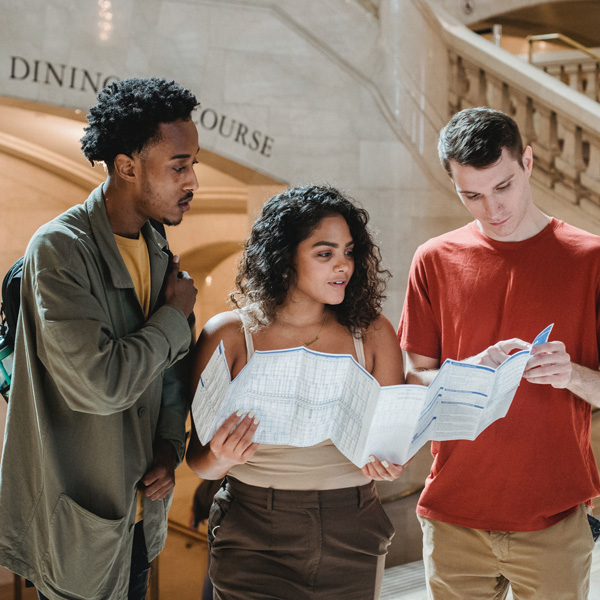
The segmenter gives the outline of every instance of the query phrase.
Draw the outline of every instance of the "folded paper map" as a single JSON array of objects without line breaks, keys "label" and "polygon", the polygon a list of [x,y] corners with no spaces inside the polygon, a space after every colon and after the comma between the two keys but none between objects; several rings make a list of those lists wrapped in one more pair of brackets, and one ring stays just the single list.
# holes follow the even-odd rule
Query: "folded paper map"
[{"label": "folded paper map", "polygon": [[[261,421],[253,440],[259,443],[306,447],[331,439],[338,449],[357,466],[362,467],[371,455],[403,465],[428,441],[473,440],[489,425],[507,414],[530,356],[530,350],[523,350],[512,355],[496,368],[447,359],[430,386],[408,385],[382,386],[349,355],[325,354],[304,347],[270,351],[256,351],[239,375],[231,382],[224,347],[221,341],[203,372],[193,400],[192,411],[198,436],[202,444],[208,443],[223,421],[236,411],[254,411]],[[532,345],[547,341],[552,324],[536,337]]]}]

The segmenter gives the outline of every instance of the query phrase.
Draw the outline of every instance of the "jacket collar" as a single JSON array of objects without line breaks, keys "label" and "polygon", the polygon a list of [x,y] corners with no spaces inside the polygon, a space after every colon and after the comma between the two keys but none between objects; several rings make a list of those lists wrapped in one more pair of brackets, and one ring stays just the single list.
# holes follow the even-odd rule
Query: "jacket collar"
[{"label": "jacket collar", "polygon": [[[84,204],[84,207],[88,214],[91,230],[101,254],[104,258],[113,284],[117,288],[133,288],[132,280],[119,252],[107,215],[102,184],[94,189]],[[147,221],[142,228],[142,233],[147,243],[150,262],[151,276],[151,306],[155,303],[163,284],[164,277],[169,260],[170,254],[167,241]]]}]

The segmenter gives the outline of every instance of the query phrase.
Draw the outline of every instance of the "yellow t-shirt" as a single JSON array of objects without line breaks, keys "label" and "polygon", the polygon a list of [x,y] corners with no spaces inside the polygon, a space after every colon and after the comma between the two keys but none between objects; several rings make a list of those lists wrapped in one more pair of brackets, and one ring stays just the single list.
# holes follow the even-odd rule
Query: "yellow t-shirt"
[{"label": "yellow t-shirt", "polygon": [[[114,234],[116,243],[122,258],[133,282],[137,297],[144,312],[145,316],[148,316],[150,306],[151,280],[150,264],[147,245],[143,236],[140,234],[137,239],[127,238]],[[143,519],[143,495],[139,491],[137,495],[136,523]]]},{"label": "yellow t-shirt", "polygon": [[143,236],[141,235],[136,239],[126,238],[115,234],[115,238],[117,246],[134,285],[135,290],[144,313],[147,317],[150,307],[151,279],[150,265],[147,245]]}]

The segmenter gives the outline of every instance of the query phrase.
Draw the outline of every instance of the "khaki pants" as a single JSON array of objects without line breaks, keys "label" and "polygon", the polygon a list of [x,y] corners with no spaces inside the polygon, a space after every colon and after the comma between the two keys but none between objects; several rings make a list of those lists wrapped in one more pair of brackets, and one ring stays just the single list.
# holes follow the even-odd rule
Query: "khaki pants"
[{"label": "khaki pants", "polygon": [[424,545],[423,552],[429,597],[438,600],[501,600],[506,597],[510,584],[515,600],[587,600],[589,591],[589,576],[594,542],[587,520],[587,508],[583,504],[573,514],[545,530],[530,532],[499,532],[466,528],[424,518],[418,517],[422,527]]}]

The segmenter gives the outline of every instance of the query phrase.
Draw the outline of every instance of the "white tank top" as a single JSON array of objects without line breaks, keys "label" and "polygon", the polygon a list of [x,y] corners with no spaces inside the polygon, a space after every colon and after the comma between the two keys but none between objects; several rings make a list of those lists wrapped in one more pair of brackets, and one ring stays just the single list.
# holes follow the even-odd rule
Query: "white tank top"
[{"label": "white tank top", "polygon": [[[370,482],[369,478],[337,449],[330,439],[316,445],[307,447],[261,444],[252,458],[244,464],[235,466],[228,472],[231,476],[247,484],[267,488],[294,490],[315,490],[336,489],[363,485]],[[254,354],[254,348],[252,334],[247,328],[239,311],[235,311],[240,317],[246,341],[247,361]],[[364,345],[361,338],[353,337],[358,362],[364,369],[365,365]]]}]

